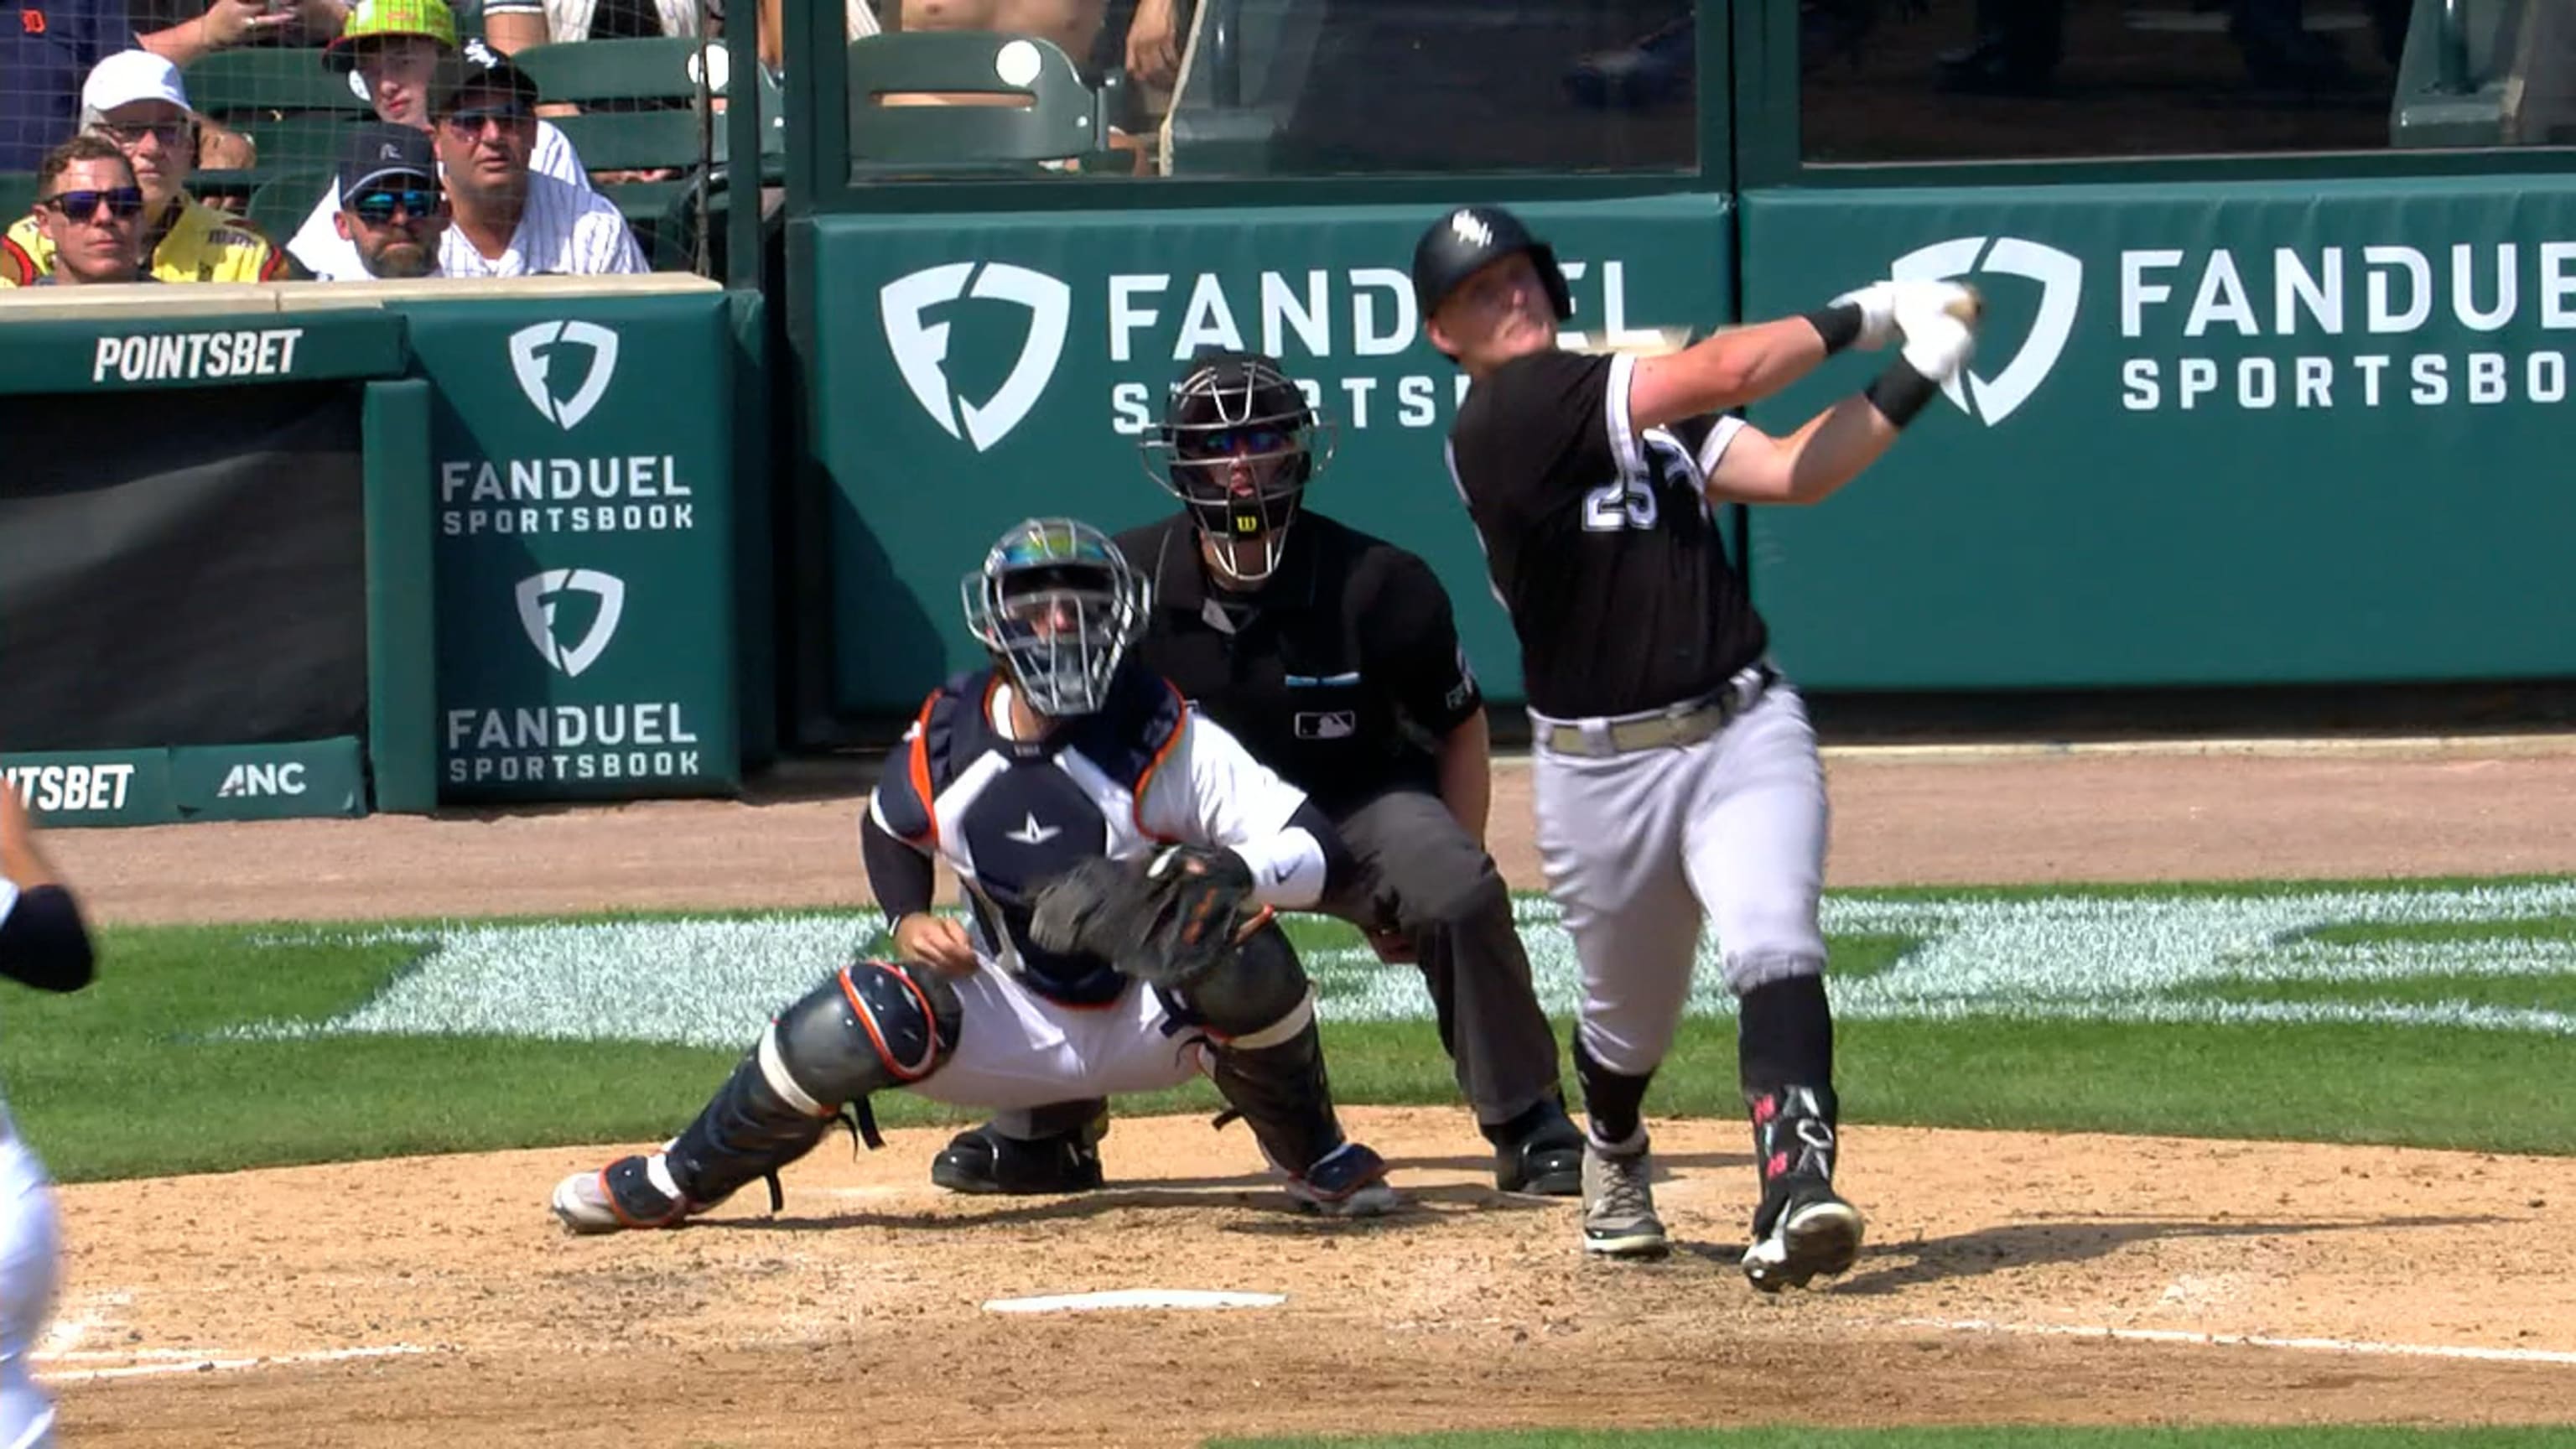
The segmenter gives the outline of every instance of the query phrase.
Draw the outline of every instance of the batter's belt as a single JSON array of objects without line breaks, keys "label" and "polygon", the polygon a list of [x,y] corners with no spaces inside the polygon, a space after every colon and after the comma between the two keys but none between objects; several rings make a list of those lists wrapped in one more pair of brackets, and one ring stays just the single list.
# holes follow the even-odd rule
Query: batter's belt
[{"label": "batter's belt", "polygon": [[1711,694],[1651,713],[1581,720],[1551,720],[1533,714],[1537,738],[1552,752],[1570,755],[1606,756],[1693,745],[1714,736],[1756,704],[1780,676],[1767,661],[1759,661],[1732,676],[1726,685]]}]

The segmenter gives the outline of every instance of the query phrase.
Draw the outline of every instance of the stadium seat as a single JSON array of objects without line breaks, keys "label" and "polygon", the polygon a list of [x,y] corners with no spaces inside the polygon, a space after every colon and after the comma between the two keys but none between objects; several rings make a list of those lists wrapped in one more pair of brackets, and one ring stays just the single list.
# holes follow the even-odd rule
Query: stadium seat
[{"label": "stadium seat", "polygon": [[[512,58],[535,82],[547,103],[568,103],[588,108],[610,102],[667,101],[695,102],[702,91],[696,76],[700,41],[696,36],[583,40],[525,47]],[[714,61],[719,82],[730,71],[730,61]],[[724,44],[709,40],[706,48],[716,55],[727,54]]]},{"label": "stadium seat", "polygon": [[268,117],[318,112],[356,117],[372,115],[371,105],[352,85],[348,74],[325,69],[320,48],[247,47],[214,52],[189,64],[182,73],[191,104],[198,111],[232,125]]},{"label": "stadium seat", "polygon": [[[1105,106],[1061,48],[1044,39],[985,31],[913,31],[865,37],[849,45],[849,132],[854,174],[1022,172],[1049,162],[1112,156]],[[966,94],[1023,98],[1024,104],[884,105],[885,95]],[[1110,169],[1127,169],[1133,159],[1121,157]]]},{"label": "stadium seat", "polygon": [[0,230],[30,213],[38,187],[36,175],[31,172],[0,172]]}]

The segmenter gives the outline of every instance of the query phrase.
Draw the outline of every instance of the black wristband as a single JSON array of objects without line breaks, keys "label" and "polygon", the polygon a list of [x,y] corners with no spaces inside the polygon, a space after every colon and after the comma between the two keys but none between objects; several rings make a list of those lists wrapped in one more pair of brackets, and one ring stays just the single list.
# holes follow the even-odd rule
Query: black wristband
[{"label": "black wristband", "polygon": [[1826,354],[1830,356],[1852,346],[1860,338],[1865,320],[1863,309],[1856,303],[1843,302],[1831,304],[1805,314],[1805,318],[1818,332],[1824,343]]},{"label": "black wristband", "polygon": [[1864,395],[1893,425],[1903,429],[1939,391],[1938,384],[1927,378],[1899,355],[1865,390]]}]

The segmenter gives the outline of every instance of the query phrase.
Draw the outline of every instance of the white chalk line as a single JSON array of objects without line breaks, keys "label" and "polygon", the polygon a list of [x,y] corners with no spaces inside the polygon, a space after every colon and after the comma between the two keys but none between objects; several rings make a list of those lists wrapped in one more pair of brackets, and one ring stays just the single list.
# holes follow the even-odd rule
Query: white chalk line
[{"label": "white chalk line", "polygon": [[55,1385],[181,1373],[217,1372],[301,1364],[432,1353],[427,1347],[398,1344],[340,1349],[235,1356],[219,1350],[136,1350],[123,1353],[78,1352],[56,1355],[52,1361],[42,1353],[33,1356],[36,1363],[65,1360],[90,1361],[101,1359],[150,1360],[97,1369],[73,1369],[35,1374],[40,1383]]},{"label": "white chalk line", "polygon": [[2254,1347],[2350,1354],[2576,1366],[2576,1352],[2449,1345],[2427,1345],[2305,1337],[2218,1334],[2166,1329],[2128,1329],[2099,1326],[1999,1323],[1990,1320],[1896,1319],[1896,1326],[1992,1334],[2094,1338],[2124,1341],[2234,1347]]}]

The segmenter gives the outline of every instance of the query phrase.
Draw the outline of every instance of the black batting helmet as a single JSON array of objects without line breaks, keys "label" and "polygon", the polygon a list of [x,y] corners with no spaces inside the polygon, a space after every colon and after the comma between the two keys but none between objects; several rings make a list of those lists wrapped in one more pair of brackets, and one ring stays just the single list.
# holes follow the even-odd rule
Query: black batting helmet
[{"label": "black batting helmet", "polygon": [[1571,317],[1573,310],[1569,288],[1551,247],[1537,240],[1517,217],[1500,206],[1469,206],[1452,211],[1428,228],[1417,243],[1412,264],[1412,282],[1419,313],[1426,321],[1442,302],[1475,272],[1510,255],[1526,253],[1533,260],[1560,322]]},{"label": "black batting helmet", "polygon": [[[1218,567],[1241,582],[1258,583],[1278,567],[1306,485],[1320,466],[1318,447],[1329,459],[1330,441],[1316,436],[1324,428],[1301,388],[1274,358],[1256,352],[1210,350],[1193,357],[1168,390],[1162,423],[1142,440],[1149,475],[1184,502],[1201,532],[1233,543],[1218,552]],[[1240,487],[1239,464],[1258,481]]]}]

